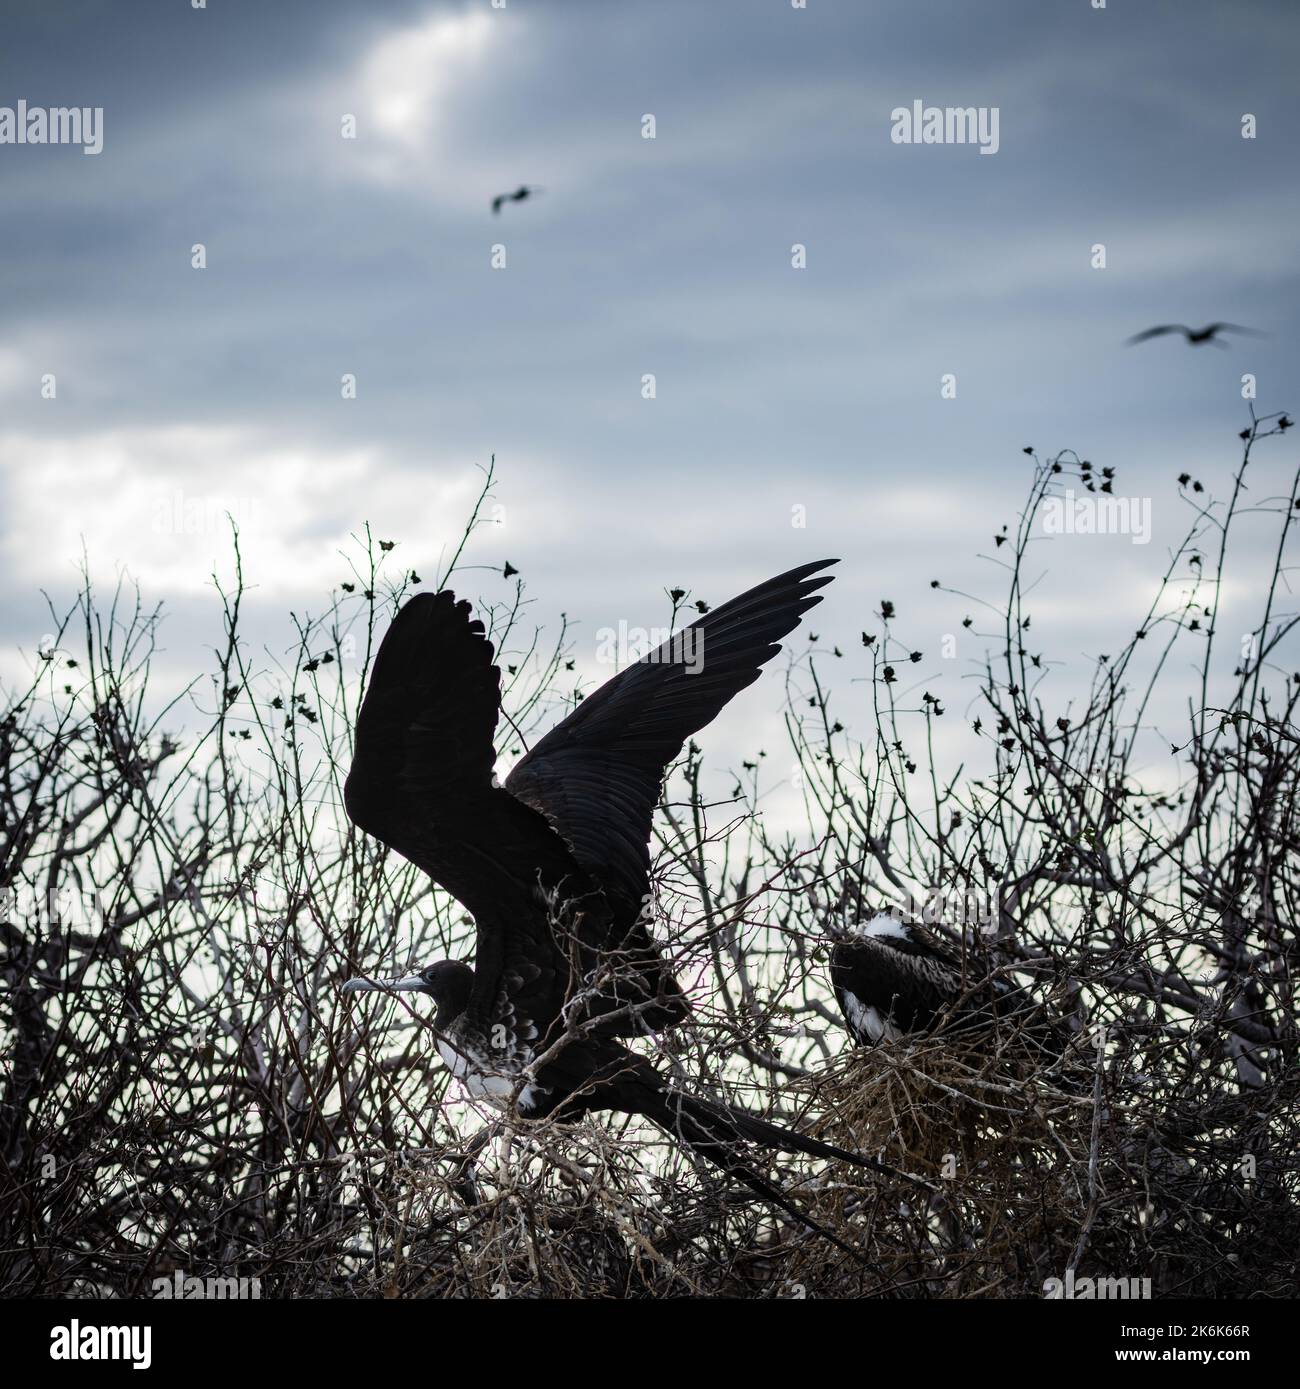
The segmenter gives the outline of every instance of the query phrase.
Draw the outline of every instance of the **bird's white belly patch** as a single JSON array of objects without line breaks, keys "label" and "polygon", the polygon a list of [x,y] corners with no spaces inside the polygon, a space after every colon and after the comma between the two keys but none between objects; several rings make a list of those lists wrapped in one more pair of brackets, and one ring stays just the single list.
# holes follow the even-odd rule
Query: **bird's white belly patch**
[{"label": "bird's white belly patch", "polygon": [[[436,1043],[440,1057],[456,1079],[462,1082],[470,1096],[503,1106],[507,1104],[515,1093],[518,1080],[500,1070],[495,1069],[489,1061],[470,1055],[439,1038]],[[534,1083],[524,1085],[518,1096],[517,1107],[525,1111],[534,1107],[547,1091]],[[530,1059],[530,1055],[521,1065],[520,1070]]]},{"label": "bird's white belly patch", "polygon": [[902,1035],[895,1024],[872,1005],[864,1003],[855,995],[845,989],[844,996],[845,1006],[850,1024],[855,1034],[860,1038],[864,1037],[874,1044],[882,1040],[895,1041]]}]

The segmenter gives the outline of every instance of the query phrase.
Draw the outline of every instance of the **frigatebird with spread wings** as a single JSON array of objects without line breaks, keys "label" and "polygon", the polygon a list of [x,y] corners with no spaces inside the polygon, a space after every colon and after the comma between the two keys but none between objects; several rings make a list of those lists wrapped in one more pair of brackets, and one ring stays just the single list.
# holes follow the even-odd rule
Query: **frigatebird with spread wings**
[{"label": "frigatebird with spread wings", "polygon": [[1135,345],[1159,336],[1174,334],[1182,334],[1190,345],[1197,346],[1209,343],[1221,348],[1226,348],[1227,344],[1219,340],[1219,334],[1226,332],[1257,337],[1267,336],[1256,330],[1225,322],[1215,322],[1196,329],[1180,324],[1158,325],[1138,333],[1126,340],[1126,345]]},{"label": "frigatebird with spread wings", "polygon": [[543,191],[540,187],[533,185],[522,185],[513,191],[496,195],[491,201],[491,210],[494,215],[499,215],[505,202],[521,202]]},{"label": "frigatebird with spread wings", "polygon": [[357,825],[412,861],[468,908],[476,925],[475,965],[445,961],[396,980],[349,979],[345,990],[413,990],[433,997],[439,1054],[472,1095],[512,1106],[521,1117],[575,1119],[593,1110],[641,1114],[805,1223],[812,1224],[742,1159],[743,1141],[885,1169],[875,1162],[671,1087],[649,1062],[616,1039],[683,1021],[689,1006],[651,939],[647,922],[650,831],[665,771],[690,736],[711,721],[735,694],[754,682],[828,582],[827,561],[806,564],[770,580],[713,610],[601,686],[520,760],[502,786],[495,783],[493,738],[500,707],[500,675],[483,626],[450,591],[414,597],[398,612],[379,650],[358,719],[353,764],[344,790],[348,812]]}]

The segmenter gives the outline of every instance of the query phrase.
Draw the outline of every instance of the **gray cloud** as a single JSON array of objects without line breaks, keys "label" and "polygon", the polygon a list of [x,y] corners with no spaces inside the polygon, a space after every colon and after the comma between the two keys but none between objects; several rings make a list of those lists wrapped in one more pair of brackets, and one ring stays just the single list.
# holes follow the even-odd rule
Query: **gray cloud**
[{"label": "gray cloud", "polygon": [[[1225,477],[1245,415],[1239,376],[1257,372],[1262,410],[1296,406],[1296,13],[1291,5],[1186,3],[1129,7],[972,6],[956,0],[876,6],[815,0],[806,11],[732,4],[339,5],[212,6],[205,12],[148,2],[28,8],[6,18],[0,100],[104,105],[105,152],[0,146],[3,330],[0,340],[0,569],[8,650],[25,643],[36,585],[70,586],[82,536],[100,573],[125,565],[189,616],[170,653],[177,672],[204,642],[201,599],[221,535],[179,545],[148,519],[176,493],[216,510],[232,494],[260,518],[247,535],[262,639],[284,640],[275,613],[318,597],[335,576],[338,549],[366,519],[403,541],[416,566],[431,567],[493,452],[510,525],[479,540],[478,556],[526,568],[544,621],[566,609],[586,625],[661,616],[654,597],[671,581],[703,585],[712,601],[788,563],[835,552],[846,560],[821,625],[848,650],[879,596],[907,599],[931,645],[954,621],[927,584],[984,585],[992,530],[1015,515],[1027,480],[1021,446],[1075,447],[1153,499],[1157,541],[1139,551],[1078,539],[1053,551],[1063,654],[1099,650],[1172,535],[1177,472]],[[1001,151],[891,145],[889,110],[911,101],[1000,107]],[[1150,322],[1217,318],[1261,326],[1271,337],[1193,353],[1172,339],[1125,351],[1122,339]],[[546,191],[492,218],[488,198],[523,181]],[[1285,471],[1281,449],[1259,462],[1264,493]],[[1259,139],[1239,138],[1243,111],[1259,117]],[[357,374],[358,400],[339,399],[342,373]],[[58,374],[58,400],[39,398],[44,372]],[[1089,268],[1092,243],[1107,244],[1108,269]],[[506,244],[509,269],[490,269],[492,243]],[[208,246],[208,269],[190,269],[192,243]],[[939,379],[957,373],[957,399],[940,400]],[[642,113],[657,115],[657,140],[640,139]],[[338,134],[344,112],[359,120],[355,143]],[[656,374],[658,399],[641,399],[642,374]],[[793,243],[807,246],[808,269],[790,268]],[[809,508],[805,531],[789,526],[793,505]]]}]

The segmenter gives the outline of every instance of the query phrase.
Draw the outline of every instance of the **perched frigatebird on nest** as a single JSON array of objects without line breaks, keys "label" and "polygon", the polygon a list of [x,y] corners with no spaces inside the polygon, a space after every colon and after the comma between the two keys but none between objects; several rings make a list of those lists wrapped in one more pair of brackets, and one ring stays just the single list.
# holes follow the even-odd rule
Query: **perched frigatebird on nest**
[{"label": "perched frigatebird on nest", "polygon": [[929,932],[882,912],[835,943],[831,955],[831,981],[850,1035],[862,1046],[949,1031],[970,1033],[1005,1022],[1018,1029],[1034,1049],[1060,1055],[1069,1033],[1052,1020],[1042,1017],[1032,996],[1006,979],[991,975],[974,955],[964,962]]},{"label": "perched frigatebird on nest", "polygon": [[593,1110],[641,1114],[772,1202],[812,1225],[742,1158],[744,1141],[888,1171],[881,1164],[671,1087],[652,1065],[616,1040],[682,1022],[690,1008],[649,934],[649,837],[665,771],[690,736],[710,722],[734,695],[753,682],[829,581],[828,560],[799,566],[716,608],[598,688],[518,762],[502,786],[495,782],[493,737],[500,709],[500,675],[482,623],[449,591],[414,597],[400,609],[381,644],[358,718],[353,764],[344,789],[348,812],[356,824],[416,864],[467,908],[476,924],[475,966],[446,960],[396,980],[351,979],[343,988],[413,990],[433,998],[439,1054],[472,1095],[512,1107],[521,1117],[575,1119]]}]

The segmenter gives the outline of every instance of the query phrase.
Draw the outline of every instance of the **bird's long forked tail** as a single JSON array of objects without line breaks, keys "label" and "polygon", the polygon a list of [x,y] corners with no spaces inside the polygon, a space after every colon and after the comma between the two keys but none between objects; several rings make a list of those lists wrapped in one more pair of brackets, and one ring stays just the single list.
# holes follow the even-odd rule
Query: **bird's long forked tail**
[{"label": "bird's long forked tail", "polygon": [[877,1161],[763,1121],[751,1115],[674,1090],[659,1090],[655,1106],[641,1111],[692,1150],[813,1231],[859,1262],[865,1262],[862,1255],[804,1212],[797,1208],[779,1188],[758,1173],[743,1157],[743,1145],[747,1142],[773,1149],[841,1161],[906,1181],[929,1191],[928,1184]]}]

